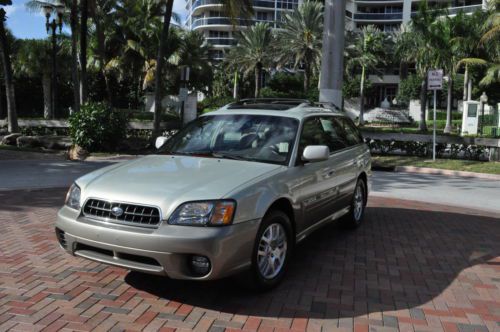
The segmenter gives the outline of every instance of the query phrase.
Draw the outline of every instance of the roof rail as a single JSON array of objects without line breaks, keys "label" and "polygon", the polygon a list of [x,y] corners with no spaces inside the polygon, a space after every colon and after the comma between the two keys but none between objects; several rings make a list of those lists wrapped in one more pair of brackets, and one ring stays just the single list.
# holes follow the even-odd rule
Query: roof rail
[{"label": "roof rail", "polygon": [[342,112],[342,109],[335,105],[334,103],[330,102],[315,102],[314,105],[320,107],[330,109],[336,111]]},{"label": "roof rail", "polygon": [[251,109],[260,108],[264,109],[287,110],[297,107],[302,106],[310,106],[314,105],[312,102],[306,99],[282,98],[250,98],[248,99],[243,99],[239,101],[229,104],[224,108],[229,109],[238,109],[253,108]]}]

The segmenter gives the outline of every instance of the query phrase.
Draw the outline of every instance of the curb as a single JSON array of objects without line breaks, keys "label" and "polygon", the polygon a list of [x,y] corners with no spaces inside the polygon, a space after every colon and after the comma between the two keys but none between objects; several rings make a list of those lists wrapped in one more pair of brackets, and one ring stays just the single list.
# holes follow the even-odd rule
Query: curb
[{"label": "curb", "polygon": [[395,172],[401,172],[422,174],[441,175],[447,176],[464,177],[484,179],[491,180],[496,180],[500,181],[500,175],[494,174],[480,173],[464,171],[457,171],[451,170],[430,168],[409,166],[396,166],[394,169]]}]

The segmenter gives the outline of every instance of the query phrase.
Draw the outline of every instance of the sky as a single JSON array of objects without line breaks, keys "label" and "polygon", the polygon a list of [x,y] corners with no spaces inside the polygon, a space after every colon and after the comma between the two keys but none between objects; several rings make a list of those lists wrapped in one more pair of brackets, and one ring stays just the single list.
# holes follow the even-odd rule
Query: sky
[{"label": "sky", "polygon": [[[33,13],[26,10],[25,5],[29,0],[13,0],[13,5],[4,7],[7,13],[7,26],[17,38],[46,38],[47,34],[45,28],[45,17],[40,13]],[[174,12],[178,13],[183,18],[185,18],[187,13],[185,9],[186,0],[174,0]]]}]

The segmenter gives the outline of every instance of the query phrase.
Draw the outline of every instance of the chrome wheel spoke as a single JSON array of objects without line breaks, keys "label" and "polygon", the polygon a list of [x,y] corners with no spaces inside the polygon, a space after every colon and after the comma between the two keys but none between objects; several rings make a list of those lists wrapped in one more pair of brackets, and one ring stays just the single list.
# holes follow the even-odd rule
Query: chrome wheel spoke
[{"label": "chrome wheel spoke", "polygon": [[285,230],[281,224],[275,223],[267,227],[260,238],[257,253],[257,261],[260,274],[266,279],[271,279],[277,276],[281,272],[286,258],[287,242]]}]

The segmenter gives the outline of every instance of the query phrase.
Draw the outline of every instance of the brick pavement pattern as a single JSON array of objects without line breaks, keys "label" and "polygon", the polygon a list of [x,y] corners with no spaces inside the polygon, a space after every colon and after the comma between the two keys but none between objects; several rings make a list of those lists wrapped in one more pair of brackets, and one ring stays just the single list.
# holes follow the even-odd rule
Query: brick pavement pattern
[{"label": "brick pavement pattern", "polygon": [[64,196],[63,190],[0,192],[0,330],[96,331],[170,331],[174,330],[219,331],[251,330],[268,331],[438,331],[455,332],[500,331],[500,219],[496,216],[476,211],[390,199],[371,198],[364,225],[355,231],[345,231],[335,225],[328,226],[299,245],[285,282],[272,292],[257,294],[245,289],[238,278],[202,283],[177,281],[126,271],[67,255],[58,247],[53,230],[54,218]]}]

